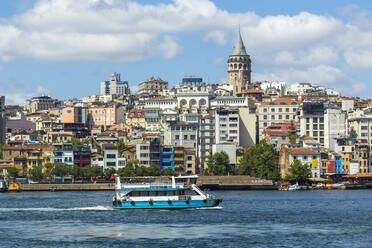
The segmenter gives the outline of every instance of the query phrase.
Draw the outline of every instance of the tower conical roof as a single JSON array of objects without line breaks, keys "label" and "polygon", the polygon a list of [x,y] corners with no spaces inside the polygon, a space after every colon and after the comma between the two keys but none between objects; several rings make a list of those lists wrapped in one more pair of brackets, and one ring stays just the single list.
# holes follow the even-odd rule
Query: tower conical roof
[{"label": "tower conical roof", "polygon": [[241,36],[240,31],[240,27],[239,25],[238,33],[238,37],[236,43],[235,42],[233,53],[230,55],[247,55],[247,53]]}]

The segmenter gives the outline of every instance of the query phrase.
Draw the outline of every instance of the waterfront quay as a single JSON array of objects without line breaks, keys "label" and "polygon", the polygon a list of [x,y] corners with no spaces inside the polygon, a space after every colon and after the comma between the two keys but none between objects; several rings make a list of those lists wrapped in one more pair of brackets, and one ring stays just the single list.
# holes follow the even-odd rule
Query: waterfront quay
[{"label": "waterfront quay", "polygon": [[[271,180],[266,180],[248,176],[200,176],[196,185],[204,189],[219,190],[238,190],[261,189],[265,189],[269,190],[277,188]],[[115,184],[113,183],[92,183],[88,184],[76,183],[72,183],[68,184],[21,184],[21,191],[110,191],[114,190]]]}]

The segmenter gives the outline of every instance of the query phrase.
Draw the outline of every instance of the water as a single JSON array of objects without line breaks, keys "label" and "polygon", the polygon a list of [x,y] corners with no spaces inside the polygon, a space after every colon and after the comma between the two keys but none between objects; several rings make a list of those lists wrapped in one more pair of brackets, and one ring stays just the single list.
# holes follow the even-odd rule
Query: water
[{"label": "water", "polygon": [[356,191],[316,191],[294,192],[264,191],[220,191],[212,193],[224,199],[220,207],[212,209],[178,210],[112,210],[111,206],[112,192],[44,192],[8,194],[0,194],[0,247],[215,247],[372,247],[372,191],[366,190]]}]

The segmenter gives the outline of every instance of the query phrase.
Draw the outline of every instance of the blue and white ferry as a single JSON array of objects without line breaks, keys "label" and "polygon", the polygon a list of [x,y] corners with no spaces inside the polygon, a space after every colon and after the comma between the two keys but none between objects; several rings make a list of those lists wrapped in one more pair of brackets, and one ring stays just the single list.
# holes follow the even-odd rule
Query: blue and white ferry
[{"label": "blue and white ferry", "polygon": [[171,177],[171,183],[154,183],[132,184],[121,184],[118,175],[116,178],[115,195],[113,198],[113,209],[175,209],[198,208],[214,207],[218,206],[222,199],[218,199],[209,194],[206,194],[195,185],[197,178],[196,174],[191,176],[185,176]]}]

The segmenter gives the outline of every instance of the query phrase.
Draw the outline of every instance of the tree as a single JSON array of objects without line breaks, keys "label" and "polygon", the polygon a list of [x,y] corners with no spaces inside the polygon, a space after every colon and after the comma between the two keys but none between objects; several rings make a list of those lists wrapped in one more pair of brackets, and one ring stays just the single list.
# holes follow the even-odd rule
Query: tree
[{"label": "tree", "polygon": [[121,168],[118,171],[118,175],[119,173],[120,177],[132,177],[136,176],[135,171],[135,169],[133,165],[134,164],[128,163],[125,167]]},{"label": "tree", "polygon": [[67,175],[69,175],[73,173],[73,167],[71,165],[63,163],[57,163],[55,166],[54,170],[54,174],[57,176],[63,177]]},{"label": "tree", "polygon": [[167,169],[163,170],[162,170],[161,174],[164,176],[174,176],[175,175],[174,171],[170,168],[168,167]]},{"label": "tree", "polygon": [[91,176],[103,176],[103,171],[102,167],[98,166],[99,165],[94,165],[90,167],[89,167]]},{"label": "tree", "polygon": [[162,172],[160,167],[161,166],[155,163],[151,163],[149,167],[147,169],[147,175],[152,176],[159,176],[163,173]]},{"label": "tree", "polygon": [[54,174],[54,165],[51,163],[46,163],[44,166],[44,174],[45,178],[49,181],[50,184],[52,178]]},{"label": "tree", "polygon": [[104,171],[105,178],[108,179],[111,177],[109,176],[113,176],[116,172],[115,168],[106,168]]},{"label": "tree", "polygon": [[31,179],[38,182],[42,181],[43,178],[42,167],[38,166],[33,166],[29,171],[29,175]]},{"label": "tree", "polygon": [[299,160],[295,159],[292,163],[284,180],[286,181],[297,182],[300,184],[304,184],[307,181],[311,174],[311,169],[310,169],[308,164],[302,164]]},{"label": "tree", "polygon": [[206,173],[208,175],[226,175],[232,172],[233,170],[232,166],[230,164],[229,158],[226,152],[222,151],[208,156],[208,160],[207,164],[208,166]]},{"label": "tree", "polygon": [[148,176],[148,171],[146,167],[145,166],[137,165],[139,166],[135,166],[135,172],[136,176]]},{"label": "tree", "polygon": [[240,165],[236,172],[240,175],[249,175],[264,179],[271,180],[280,180],[279,159],[279,152],[275,149],[273,145],[269,144],[263,139],[260,143],[250,149],[245,153],[243,157]]},{"label": "tree", "polygon": [[14,167],[10,167],[7,171],[8,177],[11,178],[16,179],[19,174],[20,170],[18,168]]},{"label": "tree", "polygon": [[121,154],[127,146],[124,141],[124,139],[120,139],[117,144],[117,148],[119,152],[119,154]]}]

